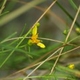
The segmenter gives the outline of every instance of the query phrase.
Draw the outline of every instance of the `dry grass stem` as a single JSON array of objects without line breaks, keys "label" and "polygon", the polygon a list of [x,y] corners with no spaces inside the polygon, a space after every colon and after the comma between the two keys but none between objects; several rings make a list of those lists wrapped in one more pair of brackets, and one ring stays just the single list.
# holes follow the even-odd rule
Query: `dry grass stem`
[{"label": "dry grass stem", "polygon": [[[71,26],[69,32],[66,37],[65,42],[64,41],[63,45],[66,44],[70,35],[74,25],[78,16],[80,11],[80,7],[79,7],[77,12],[75,16]],[[50,73],[51,75],[52,73],[53,72],[58,61],[61,55],[64,48],[65,47],[62,47],[56,60],[55,63],[54,63]]]}]

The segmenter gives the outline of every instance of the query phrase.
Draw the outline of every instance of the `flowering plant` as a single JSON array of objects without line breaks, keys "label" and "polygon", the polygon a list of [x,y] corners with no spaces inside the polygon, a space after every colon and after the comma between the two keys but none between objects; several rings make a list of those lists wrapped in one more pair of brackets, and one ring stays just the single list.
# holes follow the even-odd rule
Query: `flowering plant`
[{"label": "flowering plant", "polygon": [[33,28],[32,27],[31,34],[32,34],[31,37],[28,42],[29,45],[33,44],[37,44],[37,46],[39,46],[41,48],[45,48],[45,45],[41,42],[42,41],[38,39],[38,31],[37,33],[38,29],[38,28],[40,24],[38,23],[37,22]]}]

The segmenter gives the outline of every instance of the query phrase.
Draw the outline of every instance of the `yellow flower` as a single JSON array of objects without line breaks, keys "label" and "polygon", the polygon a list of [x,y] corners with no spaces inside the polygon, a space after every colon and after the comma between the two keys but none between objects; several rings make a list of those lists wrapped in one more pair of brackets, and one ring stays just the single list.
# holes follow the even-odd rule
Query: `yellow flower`
[{"label": "yellow flower", "polygon": [[74,64],[70,64],[68,67],[71,69],[74,69]]},{"label": "yellow flower", "polygon": [[37,27],[41,24],[37,23],[33,28],[32,31],[32,35],[28,42],[28,44],[38,44],[36,45],[42,48],[45,48],[45,46],[42,42],[41,44],[41,40],[38,39]]}]

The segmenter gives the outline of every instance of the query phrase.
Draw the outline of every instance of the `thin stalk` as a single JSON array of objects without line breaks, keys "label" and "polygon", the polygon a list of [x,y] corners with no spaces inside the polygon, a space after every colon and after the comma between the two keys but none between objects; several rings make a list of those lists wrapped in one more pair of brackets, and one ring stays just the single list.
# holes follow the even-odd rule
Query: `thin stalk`
[{"label": "thin stalk", "polygon": [[[59,2],[56,2],[59,7],[67,14],[69,18],[73,21],[74,19],[64,8]],[[78,22],[77,24],[77,20],[75,23],[80,29],[80,24]]]},{"label": "thin stalk", "polygon": [[7,2],[7,0],[4,0],[3,4],[0,10],[0,16],[5,7],[5,5]]}]

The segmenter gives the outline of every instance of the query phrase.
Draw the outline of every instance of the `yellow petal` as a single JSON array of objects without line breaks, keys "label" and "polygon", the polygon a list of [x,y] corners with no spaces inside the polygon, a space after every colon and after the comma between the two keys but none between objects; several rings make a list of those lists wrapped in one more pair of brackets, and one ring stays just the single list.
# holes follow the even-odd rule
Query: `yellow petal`
[{"label": "yellow petal", "polygon": [[37,26],[34,26],[32,30],[32,35],[36,35],[37,33]]},{"label": "yellow petal", "polygon": [[71,69],[74,69],[74,64],[70,64],[68,67]]},{"label": "yellow petal", "polygon": [[36,23],[32,30],[32,35],[36,35],[37,33],[37,28],[40,24],[41,23]]},{"label": "yellow petal", "polygon": [[37,47],[38,46],[42,48],[45,48],[45,45],[42,43],[37,43]]}]

